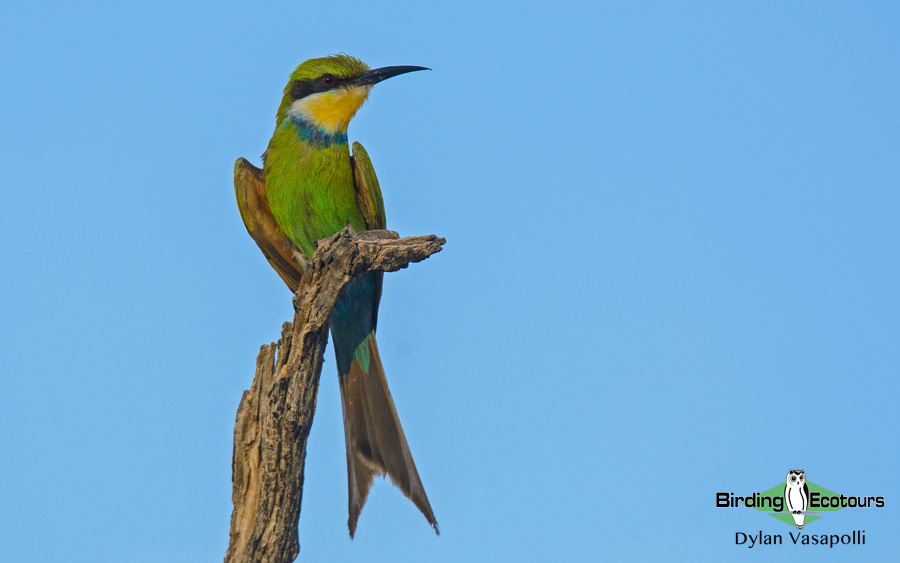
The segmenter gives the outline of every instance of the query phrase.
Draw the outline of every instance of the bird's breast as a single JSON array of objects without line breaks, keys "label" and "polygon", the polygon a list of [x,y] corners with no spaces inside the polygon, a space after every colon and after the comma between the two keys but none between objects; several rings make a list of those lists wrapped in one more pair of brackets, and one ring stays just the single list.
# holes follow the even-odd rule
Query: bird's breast
[{"label": "bird's breast", "polygon": [[281,229],[307,257],[313,256],[315,241],[331,236],[341,230],[349,223],[359,230],[365,230],[365,221],[358,208],[349,150],[346,143],[321,146],[302,140],[292,131],[293,140],[284,146],[273,143],[266,160],[266,186],[267,196],[272,213]]}]

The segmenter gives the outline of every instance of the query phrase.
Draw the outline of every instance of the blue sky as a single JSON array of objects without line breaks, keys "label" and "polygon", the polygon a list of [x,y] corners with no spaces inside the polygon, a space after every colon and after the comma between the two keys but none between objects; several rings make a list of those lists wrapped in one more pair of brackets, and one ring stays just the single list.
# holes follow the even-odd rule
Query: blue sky
[{"label": "blue sky", "polygon": [[[6,434],[0,478],[0,536],[10,562],[207,562],[224,557],[230,515],[232,430],[240,393],[250,385],[258,346],[274,340],[291,313],[290,296],[243,229],[233,198],[232,165],[239,155],[257,162],[269,139],[285,78],[304,59],[343,50],[378,66],[409,64],[434,68],[379,84],[349,129],[350,139],[364,142],[381,180],[390,227],[405,235],[435,233],[449,240],[443,253],[385,279],[378,339],[394,398],[443,535],[436,539],[419,513],[389,482],[376,482],[353,541],[347,539],[344,447],[333,356],[327,352],[306,465],[300,561],[469,561],[888,560],[896,553],[900,343],[900,58],[900,7],[895,3],[562,2],[549,3],[423,2],[206,4],[89,2],[8,7],[0,24],[5,216],[0,224],[2,325],[0,419]],[[806,526],[809,534],[867,532],[863,547],[736,547],[735,532],[789,533],[790,527],[749,509],[716,509],[715,492],[761,492],[782,481],[789,468],[804,468],[811,481],[843,494],[885,496],[885,509],[841,510]]]}]

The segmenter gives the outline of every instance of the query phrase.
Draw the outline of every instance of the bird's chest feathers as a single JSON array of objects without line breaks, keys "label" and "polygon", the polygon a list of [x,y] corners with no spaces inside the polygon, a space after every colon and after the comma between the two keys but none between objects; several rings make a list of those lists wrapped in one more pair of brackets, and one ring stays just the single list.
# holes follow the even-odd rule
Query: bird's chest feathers
[{"label": "bird's chest feathers", "polygon": [[347,143],[336,143],[326,147],[298,140],[295,128],[289,125],[275,134],[280,142],[270,152],[266,161],[266,187],[270,208],[280,228],[307,256],[312,256],[313,242],[331,235],[343,228],[349,221],[358,229],[365,229],[364,221],[357,207],[349,150]]},{"label": "bird's chest feathers", "polygon": [[353,87],[336,89],[309,95],[294,101],[288,109],[288,114],[293,120],[300,119],[312,125],[324,133],[334,135],[346,134],[349,123],[357,111],[366,100],[370,89],[370,86],[355,86]]}]

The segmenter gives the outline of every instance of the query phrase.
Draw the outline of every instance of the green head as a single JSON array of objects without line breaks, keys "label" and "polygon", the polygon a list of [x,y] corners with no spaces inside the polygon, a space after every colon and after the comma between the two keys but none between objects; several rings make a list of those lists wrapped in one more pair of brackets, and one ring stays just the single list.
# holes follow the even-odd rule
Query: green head
[{"label": "green head", "polygon": [[366,100],[370,90],[377,83],[388,78],[409,72],[429,69],[417,66],[395,66],[372,69],[363,61],[345,54],[307,60],[294,70],[284,90],[283,98],[277,114],[277,127],[287,118],[301,120],[307,125],[329,134],[346,133],[350,121],[357,111]]}]

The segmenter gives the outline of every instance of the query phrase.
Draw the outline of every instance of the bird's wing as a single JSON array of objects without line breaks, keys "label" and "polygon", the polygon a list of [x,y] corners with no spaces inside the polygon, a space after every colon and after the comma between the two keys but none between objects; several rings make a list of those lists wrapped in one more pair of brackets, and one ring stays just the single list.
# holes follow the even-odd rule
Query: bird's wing
[{"label": "bird's wing", "polygon": [[236,197],[241,217],[248,232],[257,244],[270,264],[276,271],[292,292],[296,292],[299,286],[302,273],[306,265],[304,258],[279,228],[270,210],[265,190],[264,171],[254,166],[244,158],[237,158],[234,170],[234,181]]},{"label": "bird's wing", "polygon": [[352,159],[356,192],[358,205],[364,216],[368,230],[386,229],[386,220],[383,200],[379,184],[369,156],[363,146],[358,142],[354,142]]}]

